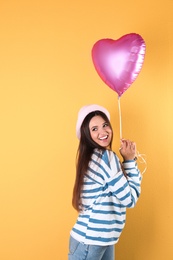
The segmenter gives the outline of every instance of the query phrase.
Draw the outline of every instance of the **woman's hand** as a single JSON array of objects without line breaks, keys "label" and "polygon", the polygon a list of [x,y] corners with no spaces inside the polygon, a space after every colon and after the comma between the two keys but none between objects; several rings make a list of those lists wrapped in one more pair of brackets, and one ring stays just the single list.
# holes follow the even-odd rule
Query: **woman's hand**
[{"label": "woman's hand", "polygon": [[134,160],[136,156],[136,143],[129,140],[123,139],[121,139],[121,145],[119,150],[122,157],[123,157],[124,161],[130,160]]}]

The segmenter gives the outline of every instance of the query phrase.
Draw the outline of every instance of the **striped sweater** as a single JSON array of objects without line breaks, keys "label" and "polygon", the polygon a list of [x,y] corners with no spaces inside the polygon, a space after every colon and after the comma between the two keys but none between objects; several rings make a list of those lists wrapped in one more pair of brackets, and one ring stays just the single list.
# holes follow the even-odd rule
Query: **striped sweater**
[{"label": "striped sweater", "polygon": [[123,174],[118,157],[114,152],[106,150],[107,151],[102,151],[95,149],[90,161],[87,173],[84,178],[84,183],[81,195],[83,209],[80,213],[74,226],[71,231],[71,236],[77,240],[85,244],[98,245],[111,245],[117,243],[125,224],[126,214],[126,208],[130,208],[134,207],[140,194],[141,175],[134,160],[124,162],[123,166],[127,175],[127,179]]}]

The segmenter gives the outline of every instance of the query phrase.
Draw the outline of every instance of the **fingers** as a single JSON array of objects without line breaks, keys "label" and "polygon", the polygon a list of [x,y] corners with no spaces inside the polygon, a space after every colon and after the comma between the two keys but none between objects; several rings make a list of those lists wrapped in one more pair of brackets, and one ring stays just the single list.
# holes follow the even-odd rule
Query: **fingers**
[{"label": "fingers", "polygon": [[136,150],[136,143],[127,139],[128,140],[124,139],[119,140],[121,141],[120,147],[119,150],[123,149],[123,148],[127,149]]},{"label": "fingers", "polygon": [[134,160],[134,159],[136,155],[136,143],[127,139],[121,139],[120,142],[121,140],[119,151],[120,149],[120,153],[124,160]]},{"label": "fingers", "polygon": [[135,144],[136,143],[127,139],[122,139],[120,140],[122,145],[123,144],[126,146],[134,146]]}]

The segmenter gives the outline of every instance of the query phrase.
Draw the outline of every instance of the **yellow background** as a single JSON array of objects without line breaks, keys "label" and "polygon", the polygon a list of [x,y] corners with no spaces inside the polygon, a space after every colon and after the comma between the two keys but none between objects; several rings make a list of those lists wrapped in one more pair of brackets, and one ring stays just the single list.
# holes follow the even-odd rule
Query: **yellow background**
[{"label": "yellow background", "polygon": [[[119,122],[117,100],[117,94],[105,85],[96,73],[91,58],[91,50],[94,43],[98,40],[104,38],[117,39],[126,34],[134,32],[139,34],[145,39],[147,48],[145,61],[141,72],[136,80],[121,98],[121,103],[123,126],[123,137],[135,140],[139,151],[146,154],[148,168],[142,183],[142,194],[136,208],[127,211],[127,223],[116,249],[116,260],[173,260],[172,246],[173,242],[172,206],[173,190],[173,169],[172,165],[173,129],[172,113],[173,109],[173,78],[172,74],[173,62],[173,0],[122,1],[108,0],[90,0],[86,1],[68,0],[61,1],[49,0],[0,0],[0,7],[0,260],[67,260],[69,232],[77,216],[71,205],[71,196],[75,173],[75,159],[78,142],[75,133],[75,128],[77,113],[80,107],[89,103],[96,103],[104,106],[110,111],[114,130],[114,150],[118,152],[119,142]],[[145,166],[140,164],[141,169]]]}]

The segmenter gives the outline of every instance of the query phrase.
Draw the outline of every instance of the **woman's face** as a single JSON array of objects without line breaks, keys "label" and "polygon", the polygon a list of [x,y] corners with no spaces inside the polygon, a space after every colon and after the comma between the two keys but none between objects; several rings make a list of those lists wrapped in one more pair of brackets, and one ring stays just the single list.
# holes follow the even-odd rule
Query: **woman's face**
[{"label": "woman's face", "polygon": [[95,142],[101,146],[105,148],[109,147],[110,143],[112,139],[112,131],[109,125],[101,116],[97,115],[90,120],[89,124],[89,128],[91,137],[93,140]]}]

